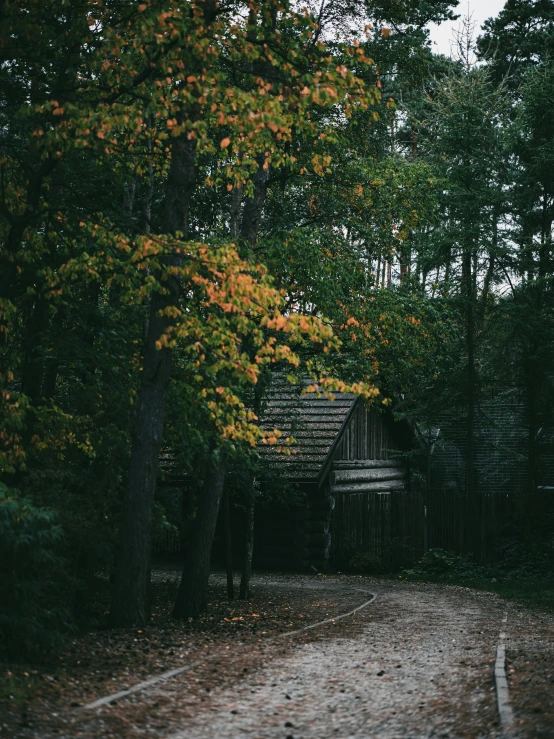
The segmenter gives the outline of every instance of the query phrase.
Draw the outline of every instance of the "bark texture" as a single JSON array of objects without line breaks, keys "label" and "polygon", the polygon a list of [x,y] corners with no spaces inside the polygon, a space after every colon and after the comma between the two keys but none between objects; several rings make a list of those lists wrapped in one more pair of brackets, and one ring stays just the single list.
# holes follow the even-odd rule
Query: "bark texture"
[{"label": "bark texture", "polygon": [[[152,512],[154,500],[158,460],[162,441],[167,390],[171,367],[171,350],[167,348],[156,349],[157,341],[171,328],[171,319],[160,314],[164,309],[178,302],[180,288],[178,279],[173,277],[164,281],[162,293],[154,293],[151,299],[144,352],[142,379],[139,394],[126,495],[123,505],[121,527],[121,544],[112,597],[111,618],[113,626],[124,627],[143,626],[149,618],[149,592]],[[195,147],[194,142],[183,136],[173,140],[171,164],[167,182],[163,232],[170,234],[181,233],[186,239],[190,200],[194,185]],[[179,259],[177,255],[165,257],[167,264],[179,266]]]},{"label": "bark texture", "polygon": [[240,226],[240,234],[248,250],[253,249],[257,240],[266,198],[269,179],[269,168],[265,164],[265,157],[262,155],[257,157],[258,167],[253,178],[253,196],[245,200],[243,208],[242,218]]},{"label": "bark texture", "polygon": [[230,218],[230,234],[232,238],[237,238],[240,231],[241,210],[242,194],[242,188],[234,187],[232,192]]},{"label": "bark texture", "polygon": [[21,372],[21,390],[30,400],[34,406],[40,401],[42,393],[43,367],[43,359],[42,344],[48,325],[48,307],[44,300],[38,299],[29,306],[25,306],[24,313],[26,319],[26,333],[23,345],[23,362]]},{"label": "bark texture", "polygon": [[470,217],[466,214],[464,251],[462,258],[462,282],[466,316],[465,339],[467,358],[466,417],[467,467],[466,479],[467,493],[467,503],[470,515],[476,521],[480,521],[479,525],[466,532],[470,551],[478,552],[481,545],[481,517],[474,514],[480,509],[475,478],[475,416],[477,404],[477,395],[476,338],[475,313],[476,291],[476,276],[473,267],[474,252],[472,238],[473,234],[470,225]]},{"label": "bark texture", "polygon": [[[269,169],[265,164],[265,158],[261,155],[258,159],[258,168],[253,179],[254,190],[252,198],[247,199],[244,205],[240,232],[244,244],[250,257],[254,249],[257,240],[267,193],[269,178]],[[252,567],[254,536],[255,498],[255,488],[251,473],[248,469],[245,476],[247,499],[246,503],[245,526],[245,544],[241,575],[239,598],[248,599],[250,595],[250,580]],[[255,412],[259,417],[261,401],[262,385],[261,383],[256,387],[255,398]]]},{"label": "bark texture", "polygon": [[210,556],[214,533],[227,470],[226,464],[222,461],[207,470],[198,502],[194,524],[191,528],[186,544],[182,575],[173,614],[174,618],[195,618],[205,611],[207,604],[208,583],[210,568]]},{"label": "bark texture", "polygon": [[[217,468],[207,474],[195,520],[186,543],[183,572],[173,614],[177,618],[195,618],[206,609],[210,555],[227,468],[223,462]],[[251,255],[256,242],[266,197],[270,170],[265,165],[265,157],[259,156],[258,167],[253,179],[254,188],[253,196],[245,201],[240,219],[240,190],[233,194],[232,206],[233,210],[231,228],[235,233],[239,231],[241,246],[248,256]],[[248,576],[241,578],[241,592],[248,591],[252,559],[254,510],[252,501],[251,520],[251,535],[252,542],[246,553],[243,570]]]},{"label": "bark texture", "polygon": [[247,489],[247,499],[245,521],[245,541],[244,556],[242,566],[239,599],[248,599],[250,596],[250,583],[252,568],[254,537],[255,492],[253,481],[250,474],[248,474]]},{"label": "bark texture", "polygon": [[232,544],[230,518],[229,499],[229,495],[226,489],[223,494],[223,519],[225,543],[225,560],[226,570],[227,592],[227,596],[229,600],[234,600],[234,595],[233,561],[232,560]]}]

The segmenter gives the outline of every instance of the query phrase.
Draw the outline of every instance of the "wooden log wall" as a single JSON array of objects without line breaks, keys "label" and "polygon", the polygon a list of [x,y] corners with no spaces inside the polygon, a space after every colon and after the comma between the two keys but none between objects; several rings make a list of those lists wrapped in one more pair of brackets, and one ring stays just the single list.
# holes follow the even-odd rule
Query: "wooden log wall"
[{"label": "wooden log wall", "polygon": [[330,494],[327,487],[322,495],[320,490],[315,490],[309,501],[309,541],[307,565],[320,571],[324,572],[328,570],[330,563],[330,550],[331,542],[330,523],[335,505],[335,500]]},{"label": "wooden log wall", "polygon": [[393,444],[388,423],[385,415],[367,409],[360,402],[352,414],[347,427],[335,453],[334,462],[340,461],[373,459],[377,460],[386,459]]},{"label": "wooden log wall", "polygon": [[391,531],[391,493],[383,492],[362,492],[337,496],[333,530],[333,550],[336,556],[352,554],[356,552],[364,552],[381,559],[384,555]]},{"label": "wooden log wall", "polygon": [[[334,563],[341,567],[348,566],[350,559],[357,553],[364,553],[385,565],[389,563],[393,528],[392,529],[393,500],[405,498],[406,474],[403,459],[364,459],[364,460],[336,461],[330,477],[330,491],[336,501],[332,527],[332,549]],[[385,449],[381,447],[381,452],[385,453]]]},{"label": "wooden log wall", "polygon": [[384,414],[368,410],[360,403],[351,415],[348,425],[334,455],[333,469],[330,475],[330,492],[337,502],[331,525],[332,541],[331,550],[334,563],[343,566],[348,564],[348,560],[357,552],[362,552],[384,562],[388,560],[391,547],[393,512],[397,510],[396,499],[403,499],[406,487],[406,474],[403,460],[391,458],[397,445],[389,418]]}]

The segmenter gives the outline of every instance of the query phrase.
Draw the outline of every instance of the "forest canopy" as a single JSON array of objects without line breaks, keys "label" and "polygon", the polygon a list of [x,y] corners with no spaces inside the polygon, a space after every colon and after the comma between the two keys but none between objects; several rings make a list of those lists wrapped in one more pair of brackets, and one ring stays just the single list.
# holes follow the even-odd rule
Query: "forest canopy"
[{"label": "forest canopy", "polygon": [[152,537],[181,523],[156,489],[168,455],[196,485],[194,511],[185,512],[188,547],[174,615],[193,618],[205,608],[210,548],[225,481],[239,468],[246,509],[253,511],[257,480],[264,472],[258,445],[294,446],[294,439],[261,424],[262,403],[276,376],[293,384],[308,378],[322,393],[353,392],[375,407],[432,427],[438,412],[450,408],[465,416],[468,445],[467,497],[475,502],[473,419],[482,396],[511,387],[523,397],[529,433],[522,536],[543,535],[536,493],[541,430],[551,417],[554,343],[552,226],[554,218],[554,1],[512,0],[479,31],[465,22],[453,58],[432,53],[428,24],[453,19],[460,9],[448,1],[327,0],[316,2],[217,0],[18,0],[0,6],[0,539],[1,631],[12,636],[6,650],[28,652],[45,647],[88,615],[99,571],[110,577],[112,626],[141,626],[150,619],[149,584]]}]

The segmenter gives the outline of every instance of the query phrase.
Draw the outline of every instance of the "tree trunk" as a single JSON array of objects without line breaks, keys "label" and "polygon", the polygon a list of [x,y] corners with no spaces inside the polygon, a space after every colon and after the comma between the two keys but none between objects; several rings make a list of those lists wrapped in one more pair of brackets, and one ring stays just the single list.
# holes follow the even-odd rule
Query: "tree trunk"
[{"label": "tree trunk", "polygon": [[245,600],[250,598],[250,580],[252,569],[252,565],[254,537],[255,489],[251,474],[247,475],[247,495],[245,525],[245,544],[241,575],[239,598]]},{"label": "tree trunk", "polygon": [[207,470],[198,502],[196,517],[186,544],[183,571],[173,612],[174,618],[196,618],[206,609],[211,550],[216,523],[226,475],[226,465],[223,461],[214,467]]},{"label": "tree trunk", "polygon": [[466,334],[467,370],[466,419],[466,432],[467,450],[466,469],[468,517],[468,531],[472,538],[470,545],[471,550],[476,554],[480,545],[480,518],[475,483],[475,422],[477,373],[475,359],[475,276],[472,269],[472,254],[471,243],[467,238],[464,250],[462,266],[462,280],[464,296],[466,303]]},{"label": "tree trunk", "polygon": [[[151,209],[154,191],[154,177],[152,164],[149,164],[145,190],[142,203],[141,222],[141,228],[144,234],[151,234]],[[151,150],[151,142],[149,142],[149,147]]]},{"label": "tree trunk", "polygon": [[[213,482],[209,483],[210,493],[202,496],[210,499],[212,503],[204,502],[202,510],[202,520],[199,512],[194,522],[190,543],[187,547],[183,573],[173,615],[177,617],[196,617],[206,608],[209,570],[209,557],[218,514],[221,491],[219,487],[223,488],[226,470],[222,467],[213,472]],[[240,227],[241,247],[250,256],[256,241],[266,196],[269,176],[269,170],[265,166],[265,157],[261,156],[258,159],[258,168],[253,179],[254,188],[253,197],[247,199],[244,205]],[[235,192],[233,229],[239,229],[238,220],[239,194]]]},{"label": "tree trunk", "polygon": [[[157,343],[171,326],[171,319],[159,314],[166,308],[177,303],[179,298],[179,280],[172,276],[163,283],[164,292],[152,294],[144,353],[142,379],[139,394],[126,495],[123,505],[121,525],[121,547],[112,596],[111,619],[113,626],[124,627],[143,626],[149,618],[149,593],[152,513],[153,508],[158,460],[162,441],[167,390],[171,367],[171,350],[167,348],[157,349]],[[171,162],[166,189],[164,232],[168,234],[182,233],[186,240],[190,200],[194,185],[195,142],[184,135],[173,140]],[[180,256],[168,256],[165,263],[177,266],[180,264]]]},{"label": "tree trunk", "polygon": [[[12,302],[17,291],[21,287],[19,277],[17,260],[13,258],[20,246],[26,230],[40,219],[40,208],[43,188],[45,181],[57,166],[57,162],[46,158],[28,179],[25,210],[18,216],[7,211],[6,218],[9,226],[6,239],[1,250],[4,256],[0,268],[0,350],[6,346],[10,332],[10,321],[5,317],[13,306]],[[5,375],[11,369],[8,364],[9,353],[0,351],[0,375]]]},{"label": "tree trunk", "polygon": [[33,405],[39,403],[42,394],[43,366],[43,361],[41,349],[41,344],[44,340],[44,334],[48,325],[48,307],[44,300],[38,299],[25,311],[28,317],[26,328],[26,335],[22,351],[23,361],[21,376],[21,390],[30,400]]},{"label": "tree trunk", "polygon": [[[256,244],[266,198],[269,176],[269,169],[265,164],[265,157],[258,156],[258,169],[253,179],[254,188],[253,197],[246,200],[243,211],[241,227],[241,235],[251,254]],[[249,469],[246,474],[247,496],[246,509],[245,542],[244,556],[242,566],[239,599],[248,599],[250,595],[250,581],[252,566],[254,535],[254,524],[255,490],[252,476]],[[258,383],[255,394],[256,398],[254,411],[259,417],[261,401],[261,393],[263,393],[263,383]]]},{"label": "tree trunk", "polygon": [[136,178],[134,175],[131,179],[127,181],[124,187],[123,206],[128,217],[131,220],[133,212],[135,198],[136,188]]},{"label": "tree trunk", "polygon": [[467,402],[467,475],[468,496],[471,498],[474,493],[474,431],[475,409],[475,389],[476,378],[475,357],[474,324],[474,314],[473,307],[471,304],[468,308],[467,343],[468,361],[468,379]]},{"label": "tree trunk", "polygon": [[[544,278],[548,271],[549,258],[551,247],[552,222],[550,214],[548,191],[545,185],[543,189],[542,208],[542,216],[541,237],[539,253],[539,261],[538,270],[539,278]],[[543,289],[541,284],[540,289]]]},{"label": "tree trunk", "polygon": [[242,188],[234,187],[232,192],[230,216],[230,234],[233,239],[237,238],[240,232],[242,192]]},{"label": "tree trunk", "polygon": [[[59,355],[49,359],[44,362],[44,375],[41,393],[42,398],[46,401],[52,400],[55,395],[58,375],[61,362]],[[62,333],[64,329],[64,324],[67,317],[67,308],[59,307],[52,319],[49,331],[53,334]]]},{"label": "tree trunk", "polygon": [[165,297],[155,294],[152,299],[142,378],[132,446],[126,498],[123,507],[121,526],[121,546],[112,599],[111,620],[113,625],[121,627],[143,626],[149,620],[149,600],[148,595],[150,574],[151,525],[158,461],[162,439],[166,396],[171,364],[170,350],[164,348],[158,351],[155,347],[155,343],[167,328],[167,320],[159,316],[159,311],[167,305]]},{"label": "tree trunk", "polygon": [[412,158],[416,157],[418,153],[418,129],[416,125],[412,125],[411,130],[411,154]]},{"label": "tree trunk", "polygon": [[250,250],[253,249],[256,243],[266,198],[269,176],[269,167],[266,167],[264,155],[257,156],[258,168],[253,178],[253,197],[245,199],[240,230],[240,234]]},{"label": "tree trunk", "polygon": [[[146,235],[151,234],[151,209],[154,191],[154,180],[153,165],[149,163],[148,168],[148,172],[146,180],[146,187],[142,202],[141,215],[141,226],[142,232]],[[149,328],[149,321],[147,317],[144,323],[143,334],[143,340],[146,344]],[[150,298],[147,296],[146,303],[148,310],[150,314]],[[148,141],[148,149],[151,153],[152,146],[152,142]]]},{"label": "tree trunk", "polygon": [[[8,214],[7,218],[9,227],[2,251],[7,255],[14,255],[20,247],[26,229],[36,222],[36,218],[39,213],[44,182],[57,166],[57,160],[45,159],[34,173],[30,175],[27,186],[25,211],[19,215]],[[0,301],[11,298],[18,273],[16,261],[12,259],[4,262],[0,276]],[[5,332],[0,331],[0,336]]]},{"label": "tree trunk", "polygon": [[399,251],[400,273],[400,278],[401,282],[405,281],[410,273],[411,255],[411,250],[408,248],[401,247]]},{"label": "tree trunk", "polygon": [[535,355],[537,348],[533,341],[531,348],[530,357],[527,363],[527,391],[526,396],[528,431],[527,458],[527,490],[525,510],[525,532],[527,540],[532,542],[536,539],[537,515],[537,508],[536,504],[537,492],[538,444],[539,427],[538,418],[537,397],[540,391],[540,379]]},{"label": "tree trunk", "polygon": [[493,276],[496,266],[495,255],[495,251],[492,251],[489,257],[489,262],[484,281],[482,294],[480,303],[478,307],[476,322],[476,327],[477,331],[481,331],[483,327],[486,314],[487,303]]},{"label": "tree trunk", "polygon": [[234,600],[234,594],[233,566],[232,559],[232,545],[230,520],[229,497],[228,490],[224,490],[223,497],[223,520],[224,530],[225,552],[226,577],[227,583],[227,594],[228,600]]}]

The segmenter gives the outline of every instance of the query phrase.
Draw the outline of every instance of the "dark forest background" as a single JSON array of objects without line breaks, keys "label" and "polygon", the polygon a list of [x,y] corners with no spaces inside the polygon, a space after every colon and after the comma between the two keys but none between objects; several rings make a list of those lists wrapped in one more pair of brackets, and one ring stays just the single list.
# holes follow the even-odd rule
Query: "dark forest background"
[{"label": "dark forest background", "polygon": [[[430,429],[445,412],[464,428],[467,453],[466,499],[477,509],[480,495],[474,480],[475,416],[483,400],[510,391],[522,405],[527,447],[519,462],[525,473],[509,534],[516,560],[552,563],[553,527],[538,476],[553,409],[554,329],[552,224],[554,217],[554,1],[512,0],[478,32],[466,21],[452,59],[432,53],[426,26],[452,17],[456,4],[437,0],[335,0],[298,6],[289,2],[78,0],[0,3],[0,628],[5,654],[27,654],[46,649],[80,624],[90,624],[100,588],[111,588],[110,624],[139,626],[148,620],[151,541],[186,518],[189,543],[174,615],[192,617],[204,609],[210,546],[226,478],[247,512],[253,510],[257,477],[263,474],[257,443],[288,444],[256,419],[273,376],[310,377],[328,390],[350,390]],[[183,513],[156,491],[160,452],[198,485],[194,506]]]}]

